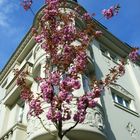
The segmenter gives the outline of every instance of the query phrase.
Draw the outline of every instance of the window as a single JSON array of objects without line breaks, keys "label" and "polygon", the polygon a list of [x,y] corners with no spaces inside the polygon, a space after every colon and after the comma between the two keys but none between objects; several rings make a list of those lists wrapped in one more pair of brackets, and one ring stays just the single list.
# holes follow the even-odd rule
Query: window
[{"label": "window", "polygon": [[129,92],[119,85],[117,84],[113,84],[109,87],[111,87],[111,91],[112,97],[114,103],[114,107],[115,106],[123,110],[136,116],[139,117],[139,115],[136,111],[135,103],[135,99],[133,95],[129,93]]},{"label": "window", "polygon": [[118,61],[118,56],[113,53],[110,53],[110,56],[111,60],[112,60],[117,63]]},{"label": "window", "polygon": [[106,48],[102,47],[100,48],[102,49],[100,49],[103,55],[105,56],[109,56],[109,54]]},{"label": "window", "polygon": [[112,95],[114,102],[119,104],[123,106],[123,107],[130,108],[130,104],[129,106],[130,103],[130,100],[132,99],[121,97],[123,96],[118,95],[113,92],[112,91]]},{"label": "window", "polygon": [[88,77],[84,74],[82,75],[83,87],[84,91],[87,92],[91,90],[90,87],[90,81]]},{"label": "window", "polygon": [[91,90],[91,86],[92,82],[96,80],[95,71],[93,62],[90,62],[90,59],[88,63],[87,62],[87,67],[85,71],[84,70],[84,74],[82,74],[82,78],[83,88],[85,92],[89,92]]},{"label": "window", "polygon": [[17,117],[17,121],[21,123],[22,123],[23,118],[24,108],[25,102],[23,100],[19,99],[17,102],[18,108]]},{"label": "window", "polygon": [[2,85],[2,88],[4,88],[7,84],[8,79],[6,79]]},{"label": "window", "polygon": [[116,63],[119,63],[119,56],[114,52],[108,48],[101,46],[100,48],[102,55],[106,57]]}]

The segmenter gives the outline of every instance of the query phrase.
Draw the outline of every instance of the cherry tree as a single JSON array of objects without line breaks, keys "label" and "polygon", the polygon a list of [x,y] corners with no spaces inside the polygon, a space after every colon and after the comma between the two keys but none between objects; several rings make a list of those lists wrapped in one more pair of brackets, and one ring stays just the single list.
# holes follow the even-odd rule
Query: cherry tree
[{"label": "cherry tree", "polygon": [[[80,9],[78,3],[75,7],[74,11],[67,9],[67,0],[45,0],[46,7],[43,9],[42,16],[39,20],[39,28],[33,28],[32,30],[36,43],[39,43],[41,47],[45,52],[46,56],[46,63],[44,69],[46,77],[39,77],[36,79],[39,83],[40,87],[40,93],[33,93],[30,88],[26,82],[26,78],[29,74],[28,70],[23,72],[15,70],[15,74],[17,77],[17,84],[21,90],[21,98],[29,104],[29,115],[36,117],[41,121],[41,115],[44,111],[46,114],[46,118],[52,122],[56,128],[58,138],[62,140],[64,136],[78,124],[84,122],[87,112],[87,108],[94,108],[97,103],[97,98],[99,98],[103,92],[104,88],[116,80],[125,73],[125,63],[122,59],[119,65],[114,67],[109,70],[109,74],[102,80],[96,80],[92,81],[91,91],[85,91],[82,96],[78,97],[74,96],[74,91],[75,91],[81,88],[80,75],[84,74],[86,68],[87,60],[87,55],[86,50],[88,49],[90,42],[102,35],[102,33],[96,26],[92,19],[92,16],[88,13],[83,13],[82,16],[78,14]],[[111,18],[118,13],[120,6],[116,5],[102,11],[103,16],[107,19]],[[66,130],[63,130],[63,123],[71,119],[75,120],[75,124]],[[23,0],[21,4],[26,11],[30,9],[32,4],[32,0]],[[129,55],[130,59],[134,62],[138,59],[138,49],[134,49]],[[77,18],[82,19],[83,24],[83,28],[76,27],[75,20]],[[76,104],[76,112],[72,112],[70,105],[75,102]],[[45,110],[42,106],[44,102],[49,105],[49,109]],[[44,128],[53,135],[54,134],[43,125]]]}]

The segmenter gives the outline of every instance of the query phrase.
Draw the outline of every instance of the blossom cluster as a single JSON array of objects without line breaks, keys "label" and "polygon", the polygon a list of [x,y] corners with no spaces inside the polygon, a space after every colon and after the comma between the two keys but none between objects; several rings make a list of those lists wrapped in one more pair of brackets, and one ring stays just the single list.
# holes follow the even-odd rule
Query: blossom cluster
[{"label": "blossom cluster", "polygon": [[[79,14],[71,10],[67,10],[67,4],[66,0],[44,0],[47,5],[42,12],[42,16],[39,20],[39,29],[34,28],[32,30],[36,43],[39,43],[41,48],[45,51],[46,55],[46,64],[44,68],[45,73],[46,77],[40,77],[36,80],[39,82],[40,89],[40,93],[33,93],[27,85],[26,82],[26,78],[27,74],[15,72],[18,77],[17,83],[21,88],[21,96],[24,100],[29,102],[30,109],[29,114],[33,116],[39,117],[39,115],[45,112],[47,119],[52,121],[56,126],[62,126],[63,121],[66,121],[72,119],[77,123],[82,123],[85,119],[87,111],[87,108],[93,108],[97,105],[97,100],[101,95],[103,91],[105,86],[107,86],[113,82],[116,82],[117,79],[125,73],[125,64],[122,60],[120,64],[110,69],[110,73],[106,76],[104,80],[98,80],[92,81],[92,87],[90,91],[83,93],[83,95],[78,98],[74,96],[74,91],[80,89],[82,84],[81,84],[79,76],[83,74],[86,68],[87,62],[87,55],[86,51],[90,43],[93,38],[98,37],[102,35],[102,31],[99,30],[92,21],[91,17],[88,13],[84,13],[80,18]],[[105,18],[109,19],[118,13],[120,6],[116,5],[102,12]],[[32,0],[23,0],[22,4],[25,10],[29,9],[32,3]],[[76,26],[75,21],[76,17],[82,19],[84,23],[82,29]],[[134,50],[130,55],[133,61],[137,59],[137,50]],[[42,108],[42,104],[44,102],[50,106],[47,111]],[[70,109],[72,103],[76,103],[76,112],[72,112],[71,107]],[[75,97],[77,99],[75,102]]]},{"label": "blossom cluster", "polygon": [[32,0],[22,0],[21,4],[23,7],[25,11],[26,9],[26,11],[30,9],[33,2]]},{"label": "blossom cluster", "polygon": [[119,4],[112,6],[108,9],[106,9],[102,10],[102,13],[105,18],[108,19],[112,18],[113,16],[118,14],[120,8]]},{"label": "blossom cluster", "polygon": [[130,52],[129,57],[129,58],[132,62],[136,62],[139,58],[139,52],[138,54],[139,48],[135,48]]},{"label": "blossom cluster", "polygon": [[43,111],[43,109],[42,109],[40,100],[36,99],[32,99],[29,104],[30,110],[29,109],[29,114],[32,116],[39,116]]},{"label": "blossom cluster", "polygon": [[[79,15],[72,11],[67,12],[65,13],[66,10],[65,7],[67,3],[65,0],[44,0],[47,5],[43,10],[43,16],[39,19],[40,25],[40,30],[33,28],[33,32],[36,43],[40,43],[42,48],[46,53],[49,58],[49,64],[47,61],[46,65],[45,70],[47,77],[41,78],[39,79],[40,91],[39,95],[35,100],[35,96],[31,96],[32,92],[27,88],[23,87],[22,92],[22,98],[29,101],[30,109],[31,109],[30,114],[38,116],[43,112],[41,106],[41,102],[44,101],[49,104],[50,104],[50,108],[46,114],[47,118],[52,121],[58,123],[57,121],[70,119],[72,114],[69,106],[74,97],[73,92],[81,88],[81,84],[78,75],[84,73],[84,69],[86,69],[87,59],[87,55],[86,50],[89,45],[90,41],[95,37],[102,35],[102,32],[93,25],[91,16],[87,13],[83,13],[81,17],[87,24],[81,29],[76,27],[74,21],[76,15],[79,19]],[[96,98],[100,97],[102,91],[101,87],[106,84],[104,83],[110,82],[109,79],[112,76],[108,76],[108,79],[106,78],[105,82],[101,84],[101,82],[95,82],[92,91],[86,93],[77,100],[77,112],[73,115],[73,119],[77,122],[83,122],[85,118],[87,108],[93,108],[96,104]],[[23,0],[23,6],[26,11],[31,6],[32,2],[31,0]],[[118,6],[109,9],[113,14],[117,12]],[[61,8],[63,4],[64,10],[61,9]],[[22,84],[22,78],[20,82]],[[32,99],[29,98],[32,97]]]}]

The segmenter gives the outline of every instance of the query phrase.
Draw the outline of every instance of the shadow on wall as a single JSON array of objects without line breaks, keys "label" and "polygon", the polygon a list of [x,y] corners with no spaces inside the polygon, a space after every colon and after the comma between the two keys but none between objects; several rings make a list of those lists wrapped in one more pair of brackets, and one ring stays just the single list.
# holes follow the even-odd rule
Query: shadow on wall
[{"label": "shadow on wall", "polygon": [[[107,106],[105,106],[105,102],[103,98],[104,94],[104,92],[101,97],[100,96],[102,106],[103,108],[104,115],[105,119],[104,117],[105,127],[105,132],[107,136],[108,140],[116,140],[116,138],[111,128],[111,125],[109,121],[108,115],[106,110]],[[97,63],[96,64],[96,60],[94,63],[95,67],[96,79],[98,80],[102,79],[100,78],[103,77],[103,74],[100,69]]]}]

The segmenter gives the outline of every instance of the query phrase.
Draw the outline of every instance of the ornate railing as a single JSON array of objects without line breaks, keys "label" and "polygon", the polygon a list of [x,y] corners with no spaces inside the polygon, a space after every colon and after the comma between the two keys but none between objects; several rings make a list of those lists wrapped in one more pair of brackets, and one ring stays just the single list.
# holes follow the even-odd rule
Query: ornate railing
[{"label": "ornate railing", "polygon": [[[0,140],[10,140],[14,134],[14,133],[16,133],[16,130],[21,130],[21,131],[24,131],[26,133],[26,129],[27,127],[24,125],[20,123],[16,123],[14,126],[9,129],[8,131],[5,132],[3,135],[0,137]],[[23,140],[21,139],[21,140]],[[20,133],[20,132],[19,132]],[[20,135],[20,134],[19,135]],[[22,136],[22,135],[21,135]]]},{"label": "ornate railing", "polygon": [[[100,133],[101,135],[105,136],[105,131],[104,115],[102,107],[98,104],[95,108],[91,109],[87,109],[87,114],[85,120],[82,124],[77,125],[73,130],[75,131],[77,130],[84,131],[88,131],[96,133]],[[29,140],[40,135],[47,133],[46,131],[45,133],[45,129],[43,130],[42,124],[41,124],[39,119],[34,117],[29,117],[28,119],[28,123],[27,130],[28,138]],[[56,131],[54,126],[51,121],[49,121],[47,120],[45,112],[41,115],[41,116],[43,124],[45,125],[47,129],[54,132]],[[72,119],[63,123],[63,129],[66,129],[74,124],[75,123]],[[71,104],[72,111],[75,112],[76,110],[76,106],[74,103],[72,106]],[[49,107],[46,107],[46,111],[47,109]]]}]

